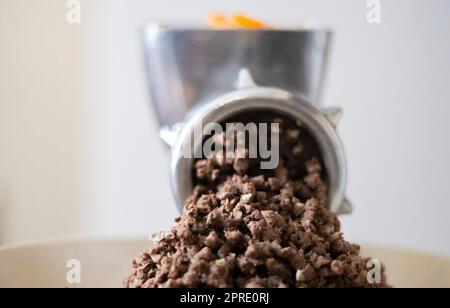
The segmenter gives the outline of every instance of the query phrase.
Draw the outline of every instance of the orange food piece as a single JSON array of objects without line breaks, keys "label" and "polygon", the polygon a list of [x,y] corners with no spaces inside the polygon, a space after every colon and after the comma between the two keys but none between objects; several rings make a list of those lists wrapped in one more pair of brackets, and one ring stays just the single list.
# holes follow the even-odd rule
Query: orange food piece
[{"label": "orange food piece", "polygon": [[242,28],[257,29],[265,28],[265,27],[264,23],[258,20],[254,19],[251,18],[245,15],[236,15],[234,16],[233,17],[233,25],[238,28]]},{"label": "orange food piece", "polygon": [[228,17],[220,13],[213,13],[208,15],[208,23],[210,27],[217,29],[228,29],[233,28],[237,29],[241,28],[248,29],[261,29],[269,27],[261,21],[251,18],[246,15],[242,14],[238,14]]},{"label": "orange food piece", "polygon": [[221,29],[230,28],[231,26],[231,24],[227,17],[225,15],[218,13],[210,13],[208,17],[208,23],[210,27],[215,28]]}]

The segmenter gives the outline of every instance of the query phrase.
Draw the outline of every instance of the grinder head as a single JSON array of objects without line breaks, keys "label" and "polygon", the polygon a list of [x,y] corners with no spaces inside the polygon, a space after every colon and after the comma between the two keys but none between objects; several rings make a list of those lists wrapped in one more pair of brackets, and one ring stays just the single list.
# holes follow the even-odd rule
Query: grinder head
[{"label": "grinder head", "polygon": [[203,138],[195,138],[195,133],[202,130],[201,126],[210,123],[219,123],[234,116],[251,112],[270,111],[301,122],[313,138],[318,146],[325,166],[326,180],[329,187],[329,208],[337,214],[346,214],[351,212],[351,206],[345,197],[345,193],[347,176],[345,156],[342,144],[336,130],[336,122],[340,114],[340,109],[335,108],[322,111],[300,97],[282,89],[253,86],[248,74],[244,72],[241,76],[241,89],[221,96],[193,110],[183,126],[178,131],[176,140],[172,150],[172,159],[171,172],[172,186],[178,207],[182,210],[185,199],[191,195],[193,188],[193,176],[194,158],[186,158],[185,152],[190,150],[194,151],[202,146]]}]

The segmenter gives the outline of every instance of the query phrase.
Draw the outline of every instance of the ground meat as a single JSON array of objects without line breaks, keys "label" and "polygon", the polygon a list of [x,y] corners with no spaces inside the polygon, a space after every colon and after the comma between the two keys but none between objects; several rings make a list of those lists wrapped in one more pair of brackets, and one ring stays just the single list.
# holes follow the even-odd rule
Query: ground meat
[{"label": "ground meat", "polygon": [[[273,118],[273,114],[263,113],[254,122],[275,122],[280,124],[280,164],[276,170],[260,170],[258,159],[242,158],[230,159],[219,156],[196,161],[193,174],[196,185],[190,198],[186,201],[183,215],[175,220],[176,226],[149,251],[142,254],[133,261],[133,271],[125,281],[126,287],[135,288],[214,287],[264,288],[309,287],[386,287],[385,279],[379,284],[370,284],[366,278],[368,273],[367,260],[359,255],[359,247],[345,241],[340,230],[340,224],[335,214],[328,210],[326,175],[318,148],[311,136],[298,123],[282,117]],[[250,121],[237,118],[242,124]],[[224,136],[217,136],[221,140],[226,141]]]}]

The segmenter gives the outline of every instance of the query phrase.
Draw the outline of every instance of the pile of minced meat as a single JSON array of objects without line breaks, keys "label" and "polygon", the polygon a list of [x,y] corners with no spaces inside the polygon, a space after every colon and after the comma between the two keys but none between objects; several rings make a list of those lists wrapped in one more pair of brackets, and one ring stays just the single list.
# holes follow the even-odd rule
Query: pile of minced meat
[{"label": "pile of minced meat", "polygon": [[183,215],[175,220],[176,226],[149,251],[143,253],[133,261],[133,273],[124,281],[128,288],[336,288],[371,288],[387,287],[384,276],[380,284],[370,284],[367,279],[368,270],[367,259],[359,256],[360,247],[346,242],[340,229],[340,223],[336,215],[327,209],[328,199],[326,176],[317,145],[300,123],[269,113],[263,113],[255,119],[232,119],[237,122],[280,123],[280,164],[275,170],[261,170],[259,160],[247,158],[228,159],[221,156],[197,160],[194,167],[194,181],[196,185],[190,198],[186,200]]}]

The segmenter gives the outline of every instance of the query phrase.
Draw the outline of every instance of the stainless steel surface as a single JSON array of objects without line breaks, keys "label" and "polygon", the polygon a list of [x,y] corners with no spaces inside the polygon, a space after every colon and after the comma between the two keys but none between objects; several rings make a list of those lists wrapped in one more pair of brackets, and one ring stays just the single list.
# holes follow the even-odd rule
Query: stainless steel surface
[{"label": "stainless steel surface", "polygon": [[[302,121],[319,145],[327,172],[329,188],[329,208],[339,214],[351,213],[351,206],[344,196],[346,185],[346,164],[342,145],[335,129],[336,124],[341,114],[341,109],[335,108],[319,111],[318,105],[332,34],[327,30],[307,29],[294,31],[282,30],[214,30],[164,28],[156,24],[150,24],[145,27],[144,38],[150,94],[156,110],[160,124],[160,136],[172,149],[171,177],[173,190],[178,207],[182,211],[185,199],[192,193],[193,186],[192,169],[194,160],[182,157],[199,126],[211,122],[220,122],[235,114],[264,109],[278,112]],[[202,145],[194,144],[194,149]]]},{"label": "stainless steel surface", "polygon": [[316,29],[292,30],[219,30],[166,28],[153,23],[145,27],[143,33],[148,80],[151,97],[156,109],[163,134],[170,134],[173,125],[182,121],[193,106],[234,90],[236,78],[241,69],[247,68],[258,85],[284,89],[315,103],[319,102],[322,83],[332,34],[328,30]]},{"label": "stainless steel surface", "polygon": [[[345,156],[342,144],[335,130],[336,121],[340,113],[340,109],[329,109],[323,112],[298,96],[282,89],[259,87],[255,86],[231,92],[217,98],[206,104],[199,106],[190,116],[180,131],[172,151],[171,180],[177,204],[182,211],[184,201],[192,192],[193,185],[192,178],[193,159],[183,157],[192,140],[201,142],[201,139],[193,137],[199,126],[206,123],[215,122],[220,122],[235,114],[255,111],[268,110],[284,114],[295,119],[299,119],[312,135],[319,145],[327,173],[329,188],[329,208],[338,214],[346,214],[351,212],[351,206],[345,197],[346,181],[347,176]],[[194,144],[193,149],[201,146],[201,144]]]}]

